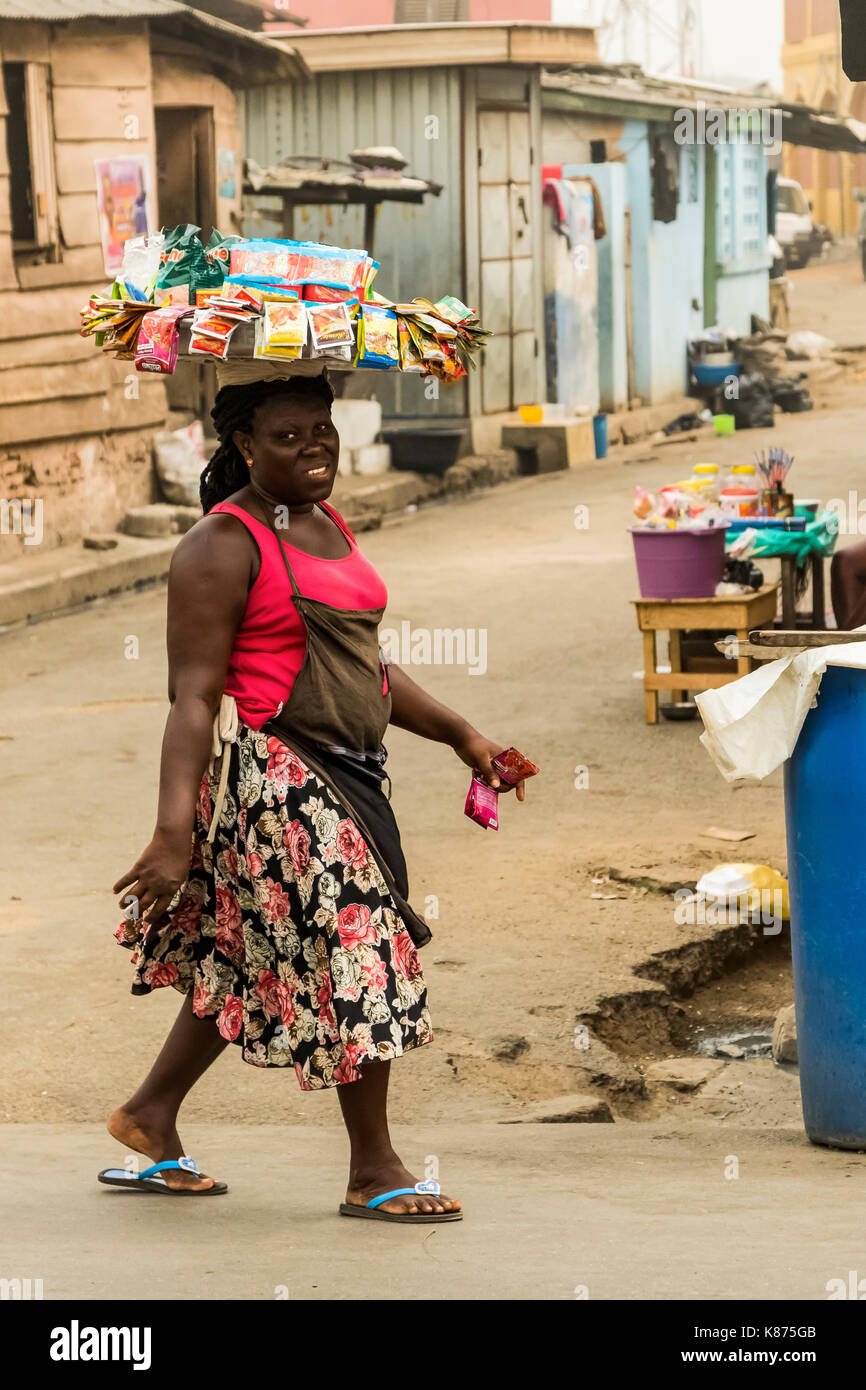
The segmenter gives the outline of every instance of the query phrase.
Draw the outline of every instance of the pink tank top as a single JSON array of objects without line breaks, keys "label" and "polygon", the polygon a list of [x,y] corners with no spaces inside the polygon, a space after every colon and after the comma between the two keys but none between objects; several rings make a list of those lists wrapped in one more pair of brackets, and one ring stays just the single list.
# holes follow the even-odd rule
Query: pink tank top
[{"label": "pink tank top", "polygon": [[[272,530],[235,504],[224,502],[214,505],[208,514],[225,513],[238,517],[256,541],[261,557],[261,569],[249,592],[245,612],[234,639],[224,691],[235,698],[240,719],[256,730],[275,715],[287,700],[304,660],[306,641],[305,626],[292,601],[289,578],[278,548],[279,543]],[[304,596],[346,609],[382,608],[387,602],[387,589],[377,570],[358,549],[354,536],[338,513],[325,503],[319,503],[349,541],[349,554],[332,560],[314,556],[284,542],[299,589]]]}]

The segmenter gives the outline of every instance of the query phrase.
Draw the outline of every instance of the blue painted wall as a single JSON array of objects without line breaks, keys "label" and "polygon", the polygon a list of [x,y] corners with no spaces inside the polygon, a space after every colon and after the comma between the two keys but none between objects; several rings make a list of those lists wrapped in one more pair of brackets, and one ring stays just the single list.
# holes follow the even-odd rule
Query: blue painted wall
[{"label": "blue painted wall", "polygon": [[[704,328],[703,288],[704,274],[705,146],[683,146],[680,151],[678,208],[675,220],[666,224],[653,220],[650,169],[650,122],[627,121],[618,147],[626,160],[604,164],[562,164],[563,178],[594,177],[601,193],[609,235],[598,243],[599,380],[602,409],[620,409],[627,401],[627,365],[625,324],[624,207],[632,208],[632,281],[636,394],[646,403],[660,402],[684,394],[687,388],[686,345],[688,337]],[[752,313],[769,316],[768,254],[766,250],[766,151],[760,146],[734,145],[718,149],[717,246],[719,256],[718,323],[726,332],[748,333]]]}]

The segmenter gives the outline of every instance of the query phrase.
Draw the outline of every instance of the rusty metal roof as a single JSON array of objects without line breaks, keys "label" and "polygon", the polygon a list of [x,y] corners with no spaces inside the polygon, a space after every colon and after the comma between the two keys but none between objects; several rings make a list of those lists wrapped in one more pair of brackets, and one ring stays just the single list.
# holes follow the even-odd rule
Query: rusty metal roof
[{"label": "rusty metal roof", "polygon": [[270,196],[281,196],[298,203],[365,203],[386,201],[423,202],[425,195],[439,196],[443,186],[433,181],[406,175],[401,171],[365,168],[355,162],[314,157],[295,158],[265,169],[249,158],[245,162],[244,192]]},{"label": "rusty metal roof", "polygon": [[170,15],[185,7],[172,0],[0,0],[0,18],[36,20],[47,22],[62,22],[88,18],[128,18]]},{"label": "rusty metal roof", "polygon": [[262,34],[251,31],[175,0],[0,0],[0,20],[22,20],[56,24],[85,19],[119,20],[140,18],[151,20],[162,34],[194,30],[199,41],[209,37],[206,57],[213,57],[215,48],[229,61],[242,57],[248,70],[257,63],[262,63],[262,81],[281,77],[296,78],[309,76],[309,70],[300,55],[289,45],[272,43]]}]

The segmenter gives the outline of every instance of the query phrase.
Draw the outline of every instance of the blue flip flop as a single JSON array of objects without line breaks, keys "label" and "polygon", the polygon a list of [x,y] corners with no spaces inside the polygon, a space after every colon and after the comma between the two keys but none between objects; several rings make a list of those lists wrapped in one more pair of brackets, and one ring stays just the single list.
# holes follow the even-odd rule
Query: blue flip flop
[{"label": "blue flip flop", "polygon": [[390,1199],[404,1195],[439,1195],[441,1190],[439,1182],[429,1180],[417,1183],[412,1187],[405,1187],[388,1191],[372,1199],[365,1205],[342,1203],[339,1209],[341,1215],[408,1224],[433,1223],[461,1220],[463,1216],[462,1210],[448,1211],[437,1213],[391,1213],[380,1211],[381,1206]]},{"label": "blue flip flop", "polygon": [[122,1169],[109,1169],[101,1171],[97,1176],[99,1182],[132,1190],[150,1191],[172,1196],[185,1196],[200,1197],[208,1195],[219,1195],[228,1191],[226,1183],[216,1183],[210,1188],[196,1190],[189,1188],[171,1188],[164,1178],[156,1175],[168,1169],[187,1171],[198,1175],[200,1171],[195,1160],[187,1155],[179,1159],[159,1162],[138,1174]]}]

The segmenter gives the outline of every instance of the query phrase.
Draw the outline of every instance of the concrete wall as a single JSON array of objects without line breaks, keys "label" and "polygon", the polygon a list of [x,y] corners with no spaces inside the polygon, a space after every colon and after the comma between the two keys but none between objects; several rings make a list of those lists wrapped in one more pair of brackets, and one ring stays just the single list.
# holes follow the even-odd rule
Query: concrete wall
[{"label": "concrete wall", "polygon": [[676,219],[669,224],[653,220],[650,173],[649,124],[643,121],[628,121],[623,128],[618,150],[625,154],[625,163],[563,165],[564,177],[594,176],[602,194],[609,233],[599,244],[599,331],[602,338],[599,367],[601,399],[606,409],[620,408],[627,402],[626,299],[624,216],[626,206],[631,209],[632,291],[635,372],[634,393],[646,403],[656,403],[682,394],[686,385],[686,339],[702,325],[704,215],[703,152],[698,147],[682,152],[680,168],[680,196]]},{"label": "concrete wall", "polygon": [[626,168],[623,164],[589,165],[600,192],[608,234],[597,243],[598,285],[599,385],[600,409],[611,412],[626,408],[628,404],[628,380],[625,279],[623,272],[625,247]]},{"label": "concrete wall", "polygon": [[622,141],[628,149],[628,190],[633,212],[632,234],[635,295],[635,351],[638,394],[651,404],[684,394],[687,382],[686,339],[703,326],[704,179],[703,148],[695,146],[680,150],[679,197],[676,219],[668,224],[652,219],[649,143],[652,127],[642,122],[629,122]]},{"label": "concrete wall", "polygon": [[[291,14],[308,19],[310,29],[354,27],[369,27],[392,24],[395,16],[395,0],[290,0]],[[530,21],[539,22],[551,20],[551,0],[466,0],[461,8],[466,12],[458,14],[457,18],[476,22],[493,21]],[[446,12],[447,7],[443,7],[444,19],[456,17]]]},{"label": "concrete wall", "polygon": [[[602,407],[608,410],[621,409],[628,399],[624,222],[626,208],[630,209],[632,252],[632,312],[635,374],[632,392],[647,404],[679,397],[687,387],[686,346],[688,337],[704,327],[705,146],[682,146],[679,157],[679,198],[676,218],[667,224],[653,219],[650,161],[651,125],[640,119],[621,124],[617,144],[609,143],[609,163],[562,162],[563,178],[593,177],[600,189],[609,235],[598,243],[599,384]],[[719,148],[717,184],[718,324],[732,333],[748,333],[752,314],[769,316],[768,254],[766,250],[766,150],[748,144]],[[560,113],[545,114],[545,156],[562,153],[570,147],[586,147],[597,118],[576,114],[565,122]]]}]

